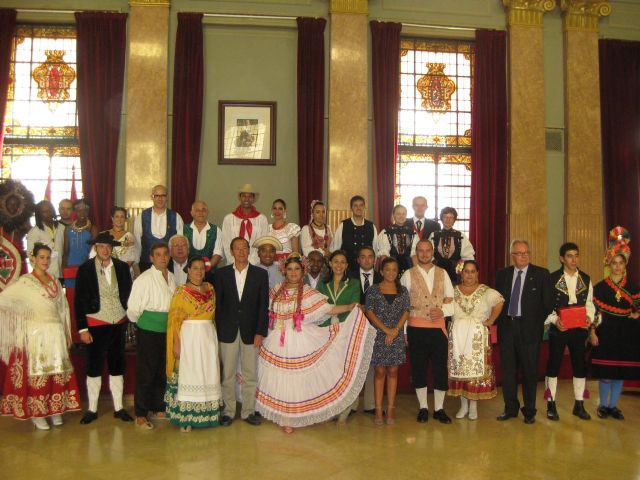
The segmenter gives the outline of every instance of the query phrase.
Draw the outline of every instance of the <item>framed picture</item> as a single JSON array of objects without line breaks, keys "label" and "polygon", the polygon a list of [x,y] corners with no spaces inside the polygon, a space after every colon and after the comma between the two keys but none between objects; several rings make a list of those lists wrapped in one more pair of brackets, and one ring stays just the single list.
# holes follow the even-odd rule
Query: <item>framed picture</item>
[{"label": "framed picture", "polygon": [[219,108],[218,164],[246,165],[276,165],[276,102],[249,102],[220,100]]}]

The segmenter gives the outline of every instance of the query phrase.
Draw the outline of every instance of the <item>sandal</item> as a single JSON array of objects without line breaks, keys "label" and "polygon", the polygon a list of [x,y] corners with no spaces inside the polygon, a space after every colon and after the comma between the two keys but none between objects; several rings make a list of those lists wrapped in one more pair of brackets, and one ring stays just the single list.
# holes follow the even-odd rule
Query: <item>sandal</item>
[{"label": "sandal", "polygon": [[282,430],[285,434],[292,434],[294,431],[293,427],[288,426],[284,426],[283,425]]}]

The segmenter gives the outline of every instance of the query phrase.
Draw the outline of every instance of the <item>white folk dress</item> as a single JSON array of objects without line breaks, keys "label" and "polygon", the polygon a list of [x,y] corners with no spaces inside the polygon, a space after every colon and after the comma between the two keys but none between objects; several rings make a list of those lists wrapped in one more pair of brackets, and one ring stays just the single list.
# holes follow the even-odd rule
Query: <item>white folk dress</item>
[{"label": "white folk dress", "polygon": [[354,309],[343,323],[322,327],[317,325],[330,317],[327,312],[333,308],[325,296],[305,284],[300,312],[304,315],[299,330],[295,328],[294,318],[296,309],[296,289],[287,290],[285,297],[273,303],[273,298],[280,287],[271,290],[270,331],[260,350],[258,376],[256,410],[266,418],[281,426],[302,427],[328,420],[342,412],[354,402],[363,386],[368,372],[376,332],[359,308]]}]

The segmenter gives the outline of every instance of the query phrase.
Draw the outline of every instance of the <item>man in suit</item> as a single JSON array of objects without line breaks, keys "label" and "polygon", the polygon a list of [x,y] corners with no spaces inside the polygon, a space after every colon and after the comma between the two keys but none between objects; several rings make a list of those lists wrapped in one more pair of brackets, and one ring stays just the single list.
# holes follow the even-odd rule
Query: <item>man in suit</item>
[{"label": "man in suit", "polygon": [[123,393],[125,366],[125,336],[127,325],[126,308],[132,285],[132,280],[129,267],[127,263],[111,257],[113,246],[119,246],[120,242],[114,240],[108,232],[101,232],[95,239],[88,241],[96,248],[96,257],[85,262],[78,269],[74,302],[77,326],[81,341],[87,346],[87,384],[88,408],[79,423],[89,424],[98,418],[97,412],[98,400],[101,388],[103,366],[106,357],[109,373],[109,384],[114,406],[114,417],[127,422],[134,421],[123,407]]},{"label": "man in suit", "polygon": [[236,237],[231,241],[230,249],[234,262],[217,270],[214,276],[214,284],[216,295],[216,325],[219,342],[219,349],[222,368],[222,394],[225,406],[219,423],[224,426],[230,426],[236,413],[236,399],[235,390],[237,365],[240,358],[241,375],[243,380],[241,387],[241,399],[242,403],[241,418],[251,425],[261,425],[260,415],[255,412],[255,402],[257,378],[257,356],[264,337],[268,335],[268,304],[269,283],[267,271],[249,263],[250,247],[249,242],[243,237]]},{"label": "man in suit", "polygon": [[417,196],[412,200],[412,205],[414,212],[414,217],[406,221],[406,225],[411,227],[420,239],[429,239],[433,232],[441,230],[440,224],[434,220],[426,219],[425,216],[428,206],[426,198],[422,196]]},{"label": "man in suit", "polygon": [[504,412],[496,418],[501,421],[517,417],[520,404],[517,395],[517,382],[518,366],[522,369],[524,407],[522,408],[525,424],[535,423],[536,407],[537,370],[540,345],[542,340],[545,320],[553,308],[552,291],[549,270],[531,264],[529,258],[529,243],[525,240],[513,240],[510,249],[513,265],[497,272],[496,279],[496,289],[504,296],[505,304],[498,320],[498,334],[501,357],[501,365],[503,376],[503,394],[505,405]]},{"label": "man in suit", "polygon": [[181,234],[176,234],[169,239],[169,248],[171,259],[167,267],[170,272],[174,274],[175,282],[176,286],[184,285],[187,281],[186,267],[189,257],[189,243],[187,237]]},{"label": "man in suit", "polygon": [[[373,248],[369,246],[365,246],[360,248],[357,259],[358,265],[358,269],[349,272],[349,277],[360,280],[361,291],[360,304],[365,306],[366,298],[366,294],[371,285],[376,284],[382,281],[382,275],[374,269],[375,261],[375,253]],[[370,414],[375,414],[374,381],[374,368],[370,367],[368,371],[364,387],[364,412]],[[357,398],[351,409],[357,410],[358,402]]]}]

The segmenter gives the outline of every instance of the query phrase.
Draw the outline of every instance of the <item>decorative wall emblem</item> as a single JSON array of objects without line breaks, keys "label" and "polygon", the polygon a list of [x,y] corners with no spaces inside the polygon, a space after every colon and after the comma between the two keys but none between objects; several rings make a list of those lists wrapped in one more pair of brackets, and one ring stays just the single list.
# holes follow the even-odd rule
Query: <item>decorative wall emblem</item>
[{"label": "decorative wall emblem", "polygon": [[66,52],[63,50],[44,50],[48,59],[33,70],[32,76],[38,87],[38,98],[47,103],[52,110],[56,108],[58,103],[69,100],[69,93],[70,87],[76,76],[75,70],[66,63],[63,58]]},{"label": "decorative wall emblem", "polygon": [[444,74],[445,63],[427,63],[428,72],[419,79],[416,86],[422,97],[422,106],[429,111],[444,112],[451,110],[451,98],[456,89],[455,82]]}]

